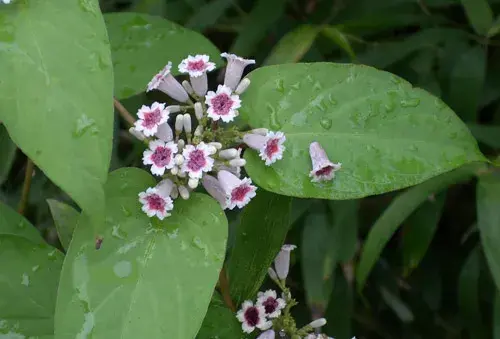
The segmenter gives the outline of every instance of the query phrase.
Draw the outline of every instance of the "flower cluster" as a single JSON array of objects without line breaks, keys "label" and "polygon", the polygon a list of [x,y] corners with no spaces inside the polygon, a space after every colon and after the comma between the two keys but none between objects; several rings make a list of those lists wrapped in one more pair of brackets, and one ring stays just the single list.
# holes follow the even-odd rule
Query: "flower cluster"
[{"label": "flower cluster", "polygon": [[258,293],[256,304],[248,300],[243,302],[241,309],[237,312],[236,317],[242,324],[242,330],[246,333],[252,333],[256,328],[263,331],[256,339],[274,339],[278,337],[298,338],[307,339],[334,339],[322,334],[312,333],[326,324],[326,320],[322,318],[317,319],[299,329],[296,328],[295,322],[290,313],[290,309],[298,303],[293,299],[290,291],[286,286],[286,279],[289,273],[290,261],[290,253],[297,247],[294,245],[283,245],[280,251],[277,255],[274,261],[274,267],[269,267],[268,272],[270,277],[279,287],[282,291],[281,298],[278,298],[276,291],[270,290]]},{"label": "flower cluster", "polygon": [[176,198],[188,199],[191,191],[197,188],[200,183],[211,196],[225,209],[243,208],[256,194],[256,188],[250,178],[241,178],[241,169],[246,163],[242,156],[243,147],[248,147],[257,151],[264,162],[269,166],[283,157],[285,136],[282,132],[275,132],[262,128],[245,131],[218,124],[232,122],[239,114],[238,110],[242,103],[240,96],[250,85],[250,79],[241,79],[245,67],[256,62],[252,60],[247,60],[232,54],[223,53],[222,57],[227,58],[227,63],[224,84],[218,85],[216,91],[208,91],[207,73],[215,69],[215,65],[207,55],[189,56],[178,65],[179,72],[189,75],[189,81],[178,82],[172,74],[172,65],[170,61],[148,84],[147,91],[158,90],[163,92],[180,104],[168,106],[164,103],[155,102],[150,106],[142,106],[137,113],[138,119],[129,131],[137,138],[147,143],[148,149],[144,151],[143,158],[144,165],[150,166],[151,173],[162,178],[159,184],[139,194],[139,200],[143,205],[142,209],[150,217],[156,216],[161,220],[170,215]]}]

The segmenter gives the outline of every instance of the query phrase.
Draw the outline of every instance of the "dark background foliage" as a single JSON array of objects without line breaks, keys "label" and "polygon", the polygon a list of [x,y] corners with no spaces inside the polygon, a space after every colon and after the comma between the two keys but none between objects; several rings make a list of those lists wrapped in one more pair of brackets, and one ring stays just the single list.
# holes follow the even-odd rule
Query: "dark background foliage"
[{"label": "dark background foliage", "polygon": [[[300,246],[293,254],[294,265],[289,283],[300,304],[296,309],[297,318],[304,323],[317,316],[325,316],[329,322],[325,331],[336,338],[350,338],[353,334],[360,338],[500,338],[500,304],[492,277],[484,256],[476,224],[476,179],[467,177],[438,194],[431,194],[416,211],[401,221],[385,220],[385,224],[396,223],[397,228],[389,232],[389,240],[364,286],[356,286],[355,273],[360,251],[368,234],[383,212],[403,194],[396,192],[353,201],[332,202],[294,199],[288,242]],[[101,0],[103,12],[132,11],[161,16],[204,34],[220,49],[256,59],[257,65],[296,62],[349,62],[365,64],[390,71],[442,98],[466,122],[477,139],[484,154],[497,162],[500,146],[500,46],[500,21],[494,16],[500,13],[500,1],[495,0],[347,0],[138,0]],[[49,242],[58,245],[58,238],[46,199],[55,199],[71,203],[70,199],[36,169],[33,179],[26,215],[42,232]],[[20,200],[26,159],[9,141],[6,133],[0,133],[0,199],[15,208]],[[117,118],[112,169],[127,166],[141,166],[142,145],[134,141]],[[123,101],[133,112],[141,102],[151,101],[153,97],[142,94]],[[228,219],[237,225],[238,214],[231,212]],[[404,210],[409,201],[403,201],[393,208]]]}]

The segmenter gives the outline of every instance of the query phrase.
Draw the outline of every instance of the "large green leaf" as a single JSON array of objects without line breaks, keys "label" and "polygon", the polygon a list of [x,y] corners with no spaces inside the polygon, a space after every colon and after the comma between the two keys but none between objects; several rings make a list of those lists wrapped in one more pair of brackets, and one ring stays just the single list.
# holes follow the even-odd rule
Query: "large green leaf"
[{"label": "large green leaf", "polygon": [[487,34],[493,22],[493,13],[491,8],[487,0],[461,0],[463,6],[466,14],[468,18],[476,33],[483,35]]},{"label": "large green leaf", "polygon": [[238,227],[235,242],[231,254],[228,269],[228,273],[230,284],[231,295],[236,306],[245,300],[253,298],[259,289],[267,273],[270,266],[283,243],[289,227],[291,202],[290,198],[270,193],[263,190],[258,190],[257,195],[242,212],[241,221]]},{"label": "large green leaf", "polygon": [[[316,63],[264,67],[252,72],[249,76],[253,83],[244,95],[241,116],[253,127],[264,127],[285,132],[286,139],[283,159],[267,167],[255,151],[246,152],[247,172],[258,185],[273,192],[291,196],[336,199],[349,199],[386,192],[417,184],[436,175],[449,171],[466,163],[485,160],[467,128],[441,100],[393,75],[370,67],[348,64]],[[307,148],[313,140],[320,142],[333,162],[342,162],[342,167],[332,182],[312,183],[308,176],[312,166]]]},{"label": "large green leaf", "polygon": [[13,163],[17,148],[10,138],[4,126],[0,123],[0,148],[1,152],[0,153],[0,185],[6,180],[10,170]]},{"label": "large green leaf", "polygon": [[77,221],[80,215],[81,214],[71,206],[56,200],[48,199],[47,202],[49,206],[56,228],[61,244],[66,251],[68,250],[74,231],[77,225]]},{"label": "large green leaf", "polygon": [[106,31],[97,0],[55,0],[51,1],[17,1],[0,9],[0,39],[2,43],[0,50],[0,73],[6,81],[0,82],[0,118],[4,123],[12,139],[22,150],[56,184],[69,194],[83,209],[95,214],[102,211],[104,200],[102,186],[106,179],[111,153],[113,110],[112,93],[113,83],[109,48]]},{"label": "large green leaf", "polygon": [[199,332],[196,337],[198,339],[233,339],[246,338],[242,330],[241,325],[236,318],[235,314],[227,307],[219,294],[215,292],[210,303],[207,313]]},{"label": "large green leaf", "polygon": [[[176,199],[174,213],[163,221],[149,218],[142,212],[137,195],[154,184],[153,177],[140,169],[124,168],[111,173],[105,187],[106,197],[106,223],[92,230],[85,215],[79,219],[63,268],[56,312],[56,335],[57,339],[70,338],[157,338],[194,338],[200,327],[210,301],[224,258],[227,233],[227,221],[218,204],[208,196],[194,193],[189,200]],[[102,239],[101,246],[96,246],[96,235]]]},{"label": "large green leaf", "polygon": [[477,217],[481,240],[482,245],[488,265],[498,290],[500,290],[500,248],[498,245],[500,242],[500,208],[500,177],[496,174],[490,174],[481,177],[477,186]]},{"label": "large green leaf", "polygon": [[6,338],[18,339],[27,337],[45,339],[53,338],[54,330],[54,316],[57,288],[63,256],[59,251],[47,245],[32,225],[21,216],[0,203],[0,338]]},{"label": "large green leaf", "polygon": [[430,195],[438,193],[450,185],[469,179],[474,173],[478,166],[470,166],[463,167],[449,173],[444,174],[409,189],[401,194],[393,200],[389,206],[377,220],[371,229],[365,242],[356,271],[356,278],[359,289],[362,289],[367,278],[373,267],[377,261],[384,247],[405,219],[411,215]]},{"label": "large green leaf", "polygon": [[175,76],[179,73],[177,66],[187,55],[208,54],[212,60],[220,65],[220,53],[214,45],[199,33],[192,31],[160,17],[137,13],[112,13],[104,15],[110,39],[115,75],[115,95],[119,98],[125,98],[144,91],[152,77],[166,65],[169,60],[173,63],[172,72]]},{"label": "large green leaf", "polygon": [[327,320],[326,329],[326,333],[340,339],[348,339],[352,338],[352,322],[354,302],[354,296],[352,284],[347,281],[341,270],[337,270],[334,274],[334,284],[330,302],[328,303],[328,307],[325,313],[325,317]]}]

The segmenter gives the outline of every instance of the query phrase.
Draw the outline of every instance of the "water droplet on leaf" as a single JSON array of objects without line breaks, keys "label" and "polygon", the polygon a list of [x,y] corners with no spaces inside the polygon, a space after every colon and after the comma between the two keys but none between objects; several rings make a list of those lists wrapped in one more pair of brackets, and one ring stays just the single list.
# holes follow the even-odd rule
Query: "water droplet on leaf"
[{"label": "water droplet on leaf", "polygon": [[22,277],[21,284],[27,287],[30,285],[30,281],[29,276],[25,273],[23,273]]},{"label": "water droplet on leaf", "polygon": [[417,107],[420,103],[420,99],[416,98],[411,98],[409,99],[404,99],[400,101],[400,105],[403,107]]},{"label": "water droplet on leaf", "polygon": [[329,130],[331,128],[332,124],[332,120],[328,118],[325,118],[320,120],[320,124],[325,130]]},{"label": "water droplet on leaf", "polygon": [[276,80],[276,90],[281,93],[284,93],[285,92],[284,83],[283,79],[280,79]]},{"label": "water droplet on leaf", "polygon": [[114,273],[117,277],[122,278],[128,277],[131,274],[132,270],[132,266],[130,262],[128,261],[120,261],[114,265],[113,270]]},{"label": "water droplet on leaf", "polygon": [[95,120],[88,117],[88,116],[84,114],[77,120],[76,125],[76,127],[74,132],[74,136],[79,137],[83,136],[90,128],[94,127],[95,123]]}]

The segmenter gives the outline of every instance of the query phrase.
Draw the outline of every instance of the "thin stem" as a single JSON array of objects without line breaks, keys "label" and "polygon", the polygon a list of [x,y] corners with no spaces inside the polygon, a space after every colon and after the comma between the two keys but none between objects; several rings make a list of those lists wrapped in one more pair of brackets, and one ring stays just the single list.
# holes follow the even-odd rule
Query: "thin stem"
[{"label": "thin stem", "polygon": [[114,105],[116,109],[117,109],[121,116],[131,127],[134,126],[135,120],[135,119],[121,103],[115,98],[114,99]]},{"label": "thin stem", "polygon": [[229,282],[226,275],[225,268],[223,267],[220,272],[219,275],[219,285],[220,291],[224,300],[225,304],[230,308],[233,313],[236,312],[236,308],[231,298],[229,290]]},{"label": "thin stem", "polygon": [[18,213],[22,215],[23,215],[26,209],[28,203],[29,195],[34,168],[34,164],[32,160],[28,157],[26,165],[24,182],[22,192],[21,199],[19,203],[18,209]]}]

